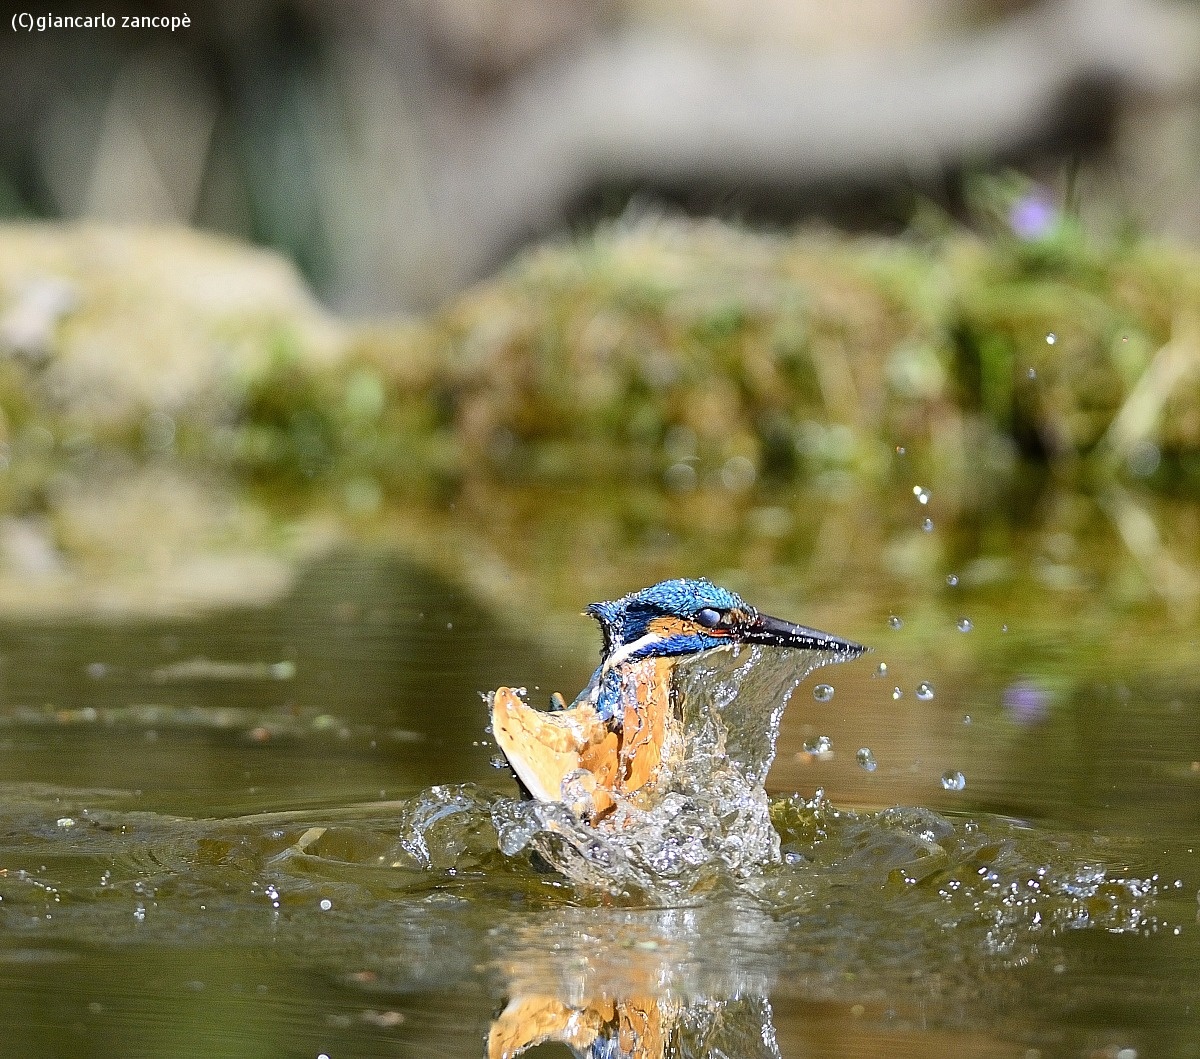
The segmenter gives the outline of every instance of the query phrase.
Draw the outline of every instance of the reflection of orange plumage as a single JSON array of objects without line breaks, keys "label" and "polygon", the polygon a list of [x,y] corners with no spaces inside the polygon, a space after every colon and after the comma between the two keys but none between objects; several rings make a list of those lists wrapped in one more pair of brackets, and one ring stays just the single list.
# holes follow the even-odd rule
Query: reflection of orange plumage
[{"label": "reflection of orange plumage", "polygon": [[555,997],[532,995],[513,999],[493,1023],[488,1036],[487,1059],[510,1059],[539,1044],[551,1041],[564,1043],[578,1052],[588,1048],[604,1033],[617,1042],[621,1055],[636,1059],[662,1059],[667,1052],[675,1005],[669,1001],[651,996],[635,996],[617,1001],[606,999],[590,1000],[580,1007],[572,1007]]}]

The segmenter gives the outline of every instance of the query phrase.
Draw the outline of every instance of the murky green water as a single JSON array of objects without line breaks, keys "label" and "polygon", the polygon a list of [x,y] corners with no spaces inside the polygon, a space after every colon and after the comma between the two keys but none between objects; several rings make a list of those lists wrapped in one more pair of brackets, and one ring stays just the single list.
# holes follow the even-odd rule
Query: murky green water
[{"label": "murky green water", "polygon": [[[1136,497],[1037,496],[977,510],[968,502],[922,505],[903,486],[887,498],[830,489],[811,496],[628,498],[617,509],[519,491],[385,511],[330,534],[336,544],[294,568],[291,588],[275,600],[177,618],[10,612],[0,628],[0,1014],[11,1055],[228,1056],[480,1056],[529,1038],[536,1023],[605,1057],[636,1040],[640,1055],[1200,1056],[1200,621],[1200,534],[1192,507]],[[810,676],[789,704],[769,788],[784,859],[745,880],[714,877],[698,892],[614,895],[573,885],[497,848],[491,811],[514,787],[491,763],[482,692],[501,684],[528,684],[535,699],[585,683],[599,643],[581,606],[674,573],[718,578],[767,610],[872,644],[872,655]],[[566,1043],[543,1043],[527,1055],[570,1055]]]}]

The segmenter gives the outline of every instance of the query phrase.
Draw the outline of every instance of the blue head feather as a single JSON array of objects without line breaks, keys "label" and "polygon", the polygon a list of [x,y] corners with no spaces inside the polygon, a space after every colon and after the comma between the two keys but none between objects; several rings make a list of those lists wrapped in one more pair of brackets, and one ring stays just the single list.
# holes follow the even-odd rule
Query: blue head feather
[{"label": "blue head feather", "polygon": [[[610,673],[606,665],[612,656],[645,637],[650,630],[650,623],[657,618],[677,618],[693,623],[700,611],[710,609],[722,613],[734,610],[755,613],[738,595],[705,579],[671,579],[629,594],[617,600],[594,603],[586,611],[598,620],[604,637],[602,656],[605,660],[579,698],[594,697],[600,715],[606,720],[617,714],[620,685],[615,673]],[[692,624],[686,631],[663,638],[654,638],[629,652],[626,659],[634,660],[655,656],[685,656],[728,643],[728,639],[708,634],[702,627]]]},{"label": "blue head feather", "polygon": [[[738,595],[703,578],[692,579],[679,578],[664,581],[616,600],[591,604],[586,611],[599,621],[604,635],[603,652],[605,656],[644,637],[653,618],[670,617],[693,621],[701,610],[710,609],[723,612],[731,610],[754,612]],[[724,638],[706,635],[701,628],[690,634],[669,638],[650,645],[631,656],[636,658],[652,655],[675,655],[693,653],[728,642]]]},{"label": "blue head feather", "polygon": [[667,580],[615,600],[591,604],[586,610],[601,624],[604,640],[601,665],[576,701],[591,700],[606,721],[617,715],[622,683],[618,670],[624,663],[654,657],[678,658],[732,643],[753,643],[836,654],[841,659],[854,657],[866,650],[861,645],[759,613],[734,593],[702,578]]},{"label": "blue head feather", "polygon": [[619,719],[624,664],[646,658],[679,658],[729,644],[759,644],[827,653],[839,659],[857,658],[867,648],[850,641],[759,613],[736,594],[703,578],[676,578],[604,603],[594,603],[587,608],[605,634],[601,664],[575,702],[592,701],[603,720]]}]

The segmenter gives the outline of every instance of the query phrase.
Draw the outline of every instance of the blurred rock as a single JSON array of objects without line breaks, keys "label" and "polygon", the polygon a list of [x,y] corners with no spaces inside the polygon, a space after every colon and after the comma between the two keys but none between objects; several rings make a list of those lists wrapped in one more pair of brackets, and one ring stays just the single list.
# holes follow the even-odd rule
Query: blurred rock
[{"label": "blurred rock", "polygon": [[778,226],[818,218],[851,230],[894,231],[907,225],[922,198],[962,211],[968,175],[1016,165],[1058,187],[1070,172],[1072,188],[1109,229],[1133,217],[1157,231],[1198,233],[1196,109],[1200,23],[1194,6],[1160,0],[862,0],[833,5],[811,0],[353,0],[262,0],[248,8],[206,2],[190,31],[167,44],[134,35],[110,36],[102,49],[78,34],[13,35],[0,41],[0,61],[11,76],[0,106],[0,212],[196,224],[267,242],[295,259],[325,297],[342,310],[378,312],[430,307],[451,298],[523,246],[564,228],[588,225],[650,199],[692,212]]},{"label": "blurred rock", "polygon": [[117,465],[93,469],[85,478],[61,477],[55,484],[44,513],[0,519],[0,616],[47,617],[58,615],[87,615],[110,618],[179,615],[238,606],[262,606],[284,596],[292,587],[298,562],[328,549],[336,534],[315,514],[296,522],[283,540],[278,525],[245,496],[213,480],[204,480],[162,467],[143,468]]},{"label": "blurred rock", "polygon": [[283,348],[295,362],[313,370],[338,358],[346,344],[341,327],[322,312],[292,267],[275,255],[187,230],[20,224],[0,227],[0,345],[25,361],[0,395],[0,404],[12,422],[40,414],[50,418],[66,433],[133,434],[149,419],[156,437],[163,436],[163,417],[187,416],[210,426],[226,415],[242,379],[260,369]]}]

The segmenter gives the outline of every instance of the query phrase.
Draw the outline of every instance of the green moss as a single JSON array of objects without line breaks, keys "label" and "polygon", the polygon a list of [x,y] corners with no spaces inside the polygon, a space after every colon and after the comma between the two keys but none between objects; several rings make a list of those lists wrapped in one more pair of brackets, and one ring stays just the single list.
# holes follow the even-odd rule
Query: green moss
[{"label": "green moss", "polygon": [[[318,314],[275,261],[181,234],[167,237],[23,227],[0,235],[0,314],[20,302],[26,260],[76,292],[41,361],[13,356],[0,362],[0,425],[12,437],[38,425],[59,439],[86,434],[101,444],[143,447],[169,416],[178,449],[257,474],[309,479],[333,475],[389,482],[444,475],[693,482],[750,475],[791,481],[836,472],[870,477],[889,473],[887,453],[902,445],[915,468],[976,477],[1010,468],[1014,451],[1059,473],[1129,474],[1172,489],[1195,489],[1195,453],[1200,450],[1200,389],[1193,374],[1152,369],[1164,345],[1192,342],[1200,315],[1200,263],[1193,254],[1147,241],[1092,239],[1072,219],[1054,215],[1037,237],[1016,238],[1005,219],[1024,189],[1013,183],[979,191],[979,222],[972,232],[930,215],[904,239],[864,239],[812,234],[769,238],[715,223],[665,222],[600,231],[585,240],[535,249],[428,320],[347,326]],[[123,248],[111,270],[93,276],[87,263],[115,241]],[[1135,392],[1141,404],[1116,435],[1111,425]],[[205,300],[222,279],[229,271],[229,304]],[[174,387],[158,386],[157,362],[170,365]],[[108,349],[113,366],[97,368],[96,349]],[[236,296],[248,286],[270,293],[254,300]]]}]

